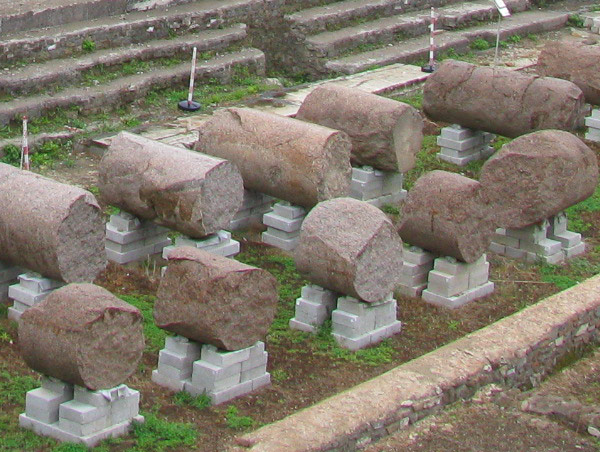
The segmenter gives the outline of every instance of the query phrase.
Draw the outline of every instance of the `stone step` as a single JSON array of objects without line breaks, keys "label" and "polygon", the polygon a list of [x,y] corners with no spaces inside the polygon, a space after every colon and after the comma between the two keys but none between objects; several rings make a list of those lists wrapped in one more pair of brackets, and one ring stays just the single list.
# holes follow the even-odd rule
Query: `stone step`
[{"label": "stone step", "polygon": [[49,87],[63,86],[81,79],[85,72],[99,66],[109,68],[133,61],[147,61],[160,58],[178,57],[191,59],[191,49],[196,46],[199,53],[222,50],[237,42],[242,41],[246,36],[246,24],[237,24],[229,28],[204,31],[169,40],[156,40],[146,43],[119,48],[102,50],[81,56],[68,59],[55,59],[41,63],[15,67],[8,71],[4,71],[0,80],[0,93],[14,96],[36,92],[40,92]]},{"label": "stone step", "polygon": [[[359,20],[365,21],[403,13],[418,9],[425,9],[434,5],[439,7],[440,1],[428,0],[420,2],[416,5],[412,2],[407,2],[403,0],[345,0],[322,6],[302,10],[292,14],[286,15],[286,19],[290,24],[291,28],[304,35],[312,35],[336,28],[341,28]],[[461,0],[448,0],[442,3],[450,4],[459,2]]]},{"label": "stone step", "polygon": [[[321,58],[332,58],[357,48],[372,45],[382,46],[429,33],[430,15],[429,11],[424,10],[416,12],[406,13],[378,19],[332,32],[324,32],[309,37],[306,41],[307,48]],[[491,2],[483,2],[468,2],[457,5],[448,6],[437,9],[438,19],[437,23],[439,29],[445,29],[461,27],[475,21],[490,20],[497,17],[497,10]],[[528,4],[526,0],[516,0],[508,3],[521,6]]]},{"label": "stone step", "polygon": [[[54,96],[46,95],[34,96],[3,103],[0,112],[0,124],[5,125],[16,118],[27,115],[31,118],[39,117],[49,111],[59,108],[79,107],[83,111],[106,111],[108,106],[115,108],[121,105],[128,105],[144,97],[146,93],[155,88],[164,88],[185,87],[189,78],[190,66],[188,62],[179,65],[163,69],[157,69],[144,74],[140,74],[121,78],[107,84],[86,88],[68,88]],[[198,81],[213,79],[219,80],[223,83],[229,83],[234,74],[233,69],[237,67],[246,67],[252,73],[264,76],[265,68],[265,55],[257,49],[243,49],[238,51],[216,57],[197,66],[196,74]]]},{"label": "stone step", "polygon": [[3,2],[0,6],[2,12],[0,34],[0,38],[11,33],[60,25],[71,22],[90,20],[108,16],[126,13],[128,0],[71,0],[67,3],[63,0],[29,0],[25,1],[18,1]]},{"label": "stone step", "polygon": [[11,62],[29,62],[69,56],[82,53],[82,44],[86,41],[92,43],[96,50],[106,49],[142,43],[157,39],[169,39],[187,32],[196,32],[209,29],[215,29],[235,23],[244,23],[248,17],[270,7],[264,3],[272,3],[280,0],[201,0],[164,10],[155,10],[131,13],[98,19],[70,23],[54,27],[12,33],[4,36],[0,43],[0,64],[6,65]]},{"label": "stone step", "polygon": [[[331,60],[325,63],[326,70],[336,73],[347,74],[352,74],[363,71],[376,66],[382,66],[394,63],[405,63],[428,57],[429,49],[429,37],[425,35],[420,37],[403,41],[378,49]],[[530,11],[517,14],[501,22],[501,30],[500,35],[502,40],[514,35],[523,36],[532,33],[539,33],[559,29],[566,25],[568,14],[548,11]],[[468,50],[470,43],[479,37],[495,43],[497,24],[490,24],[457,31],[450,31],[444,32],[437,36],[437,42],[438,52],[442,52],[451,48],[458,52]]]}]

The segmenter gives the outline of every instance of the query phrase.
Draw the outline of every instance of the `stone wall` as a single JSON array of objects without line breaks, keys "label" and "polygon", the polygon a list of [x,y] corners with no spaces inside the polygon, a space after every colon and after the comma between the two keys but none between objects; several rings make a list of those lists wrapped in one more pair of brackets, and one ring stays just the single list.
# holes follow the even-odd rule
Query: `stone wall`
[{"label": "stone wall", "polygon": [[270,425],[237,439],[238,443],[246,447],[232,450],[260,451],[275,450],[297,451],[356,450],[375,440],[390,434],[415,422],[458,400],[470,398],[480,387],[493,383],[525,388],[537,385],[555,366],[558,361],[567,354],[590,343],[598,342],[600,321],[600,276],[596,276],[572,288],[554,295],[534,305],[432,352],[400,366],[382,375]]}]

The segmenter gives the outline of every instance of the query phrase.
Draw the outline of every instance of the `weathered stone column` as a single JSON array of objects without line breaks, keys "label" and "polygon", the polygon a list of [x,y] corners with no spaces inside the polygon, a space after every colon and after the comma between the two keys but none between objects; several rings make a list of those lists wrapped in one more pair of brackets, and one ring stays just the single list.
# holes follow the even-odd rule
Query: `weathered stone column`
[{"label": "weathered stone column", "polygon": [[404,173],[414,167],[416,153],[421,149],[422,137],[423,119],[416,109],[407,104],[356,89],[333,84],[327,84],[316,88],[305,98],[295,118],[346,132],[352,141],[352,150],[351,159],[353,164],[371,166],[379,170]]},{"label": "weathered stone column", "polygon": [[435,120],[459,124],[464,127],[495,133],[510,137],[516,137],[536,130],[549,129],[574,130],[583,124],[585,112],[583,93],[577,86],[569,81],[520,73],[510,70],[501,68],[481,67],[459,61],[449,60],[442,63],[439,67],[428,79],[424,87],[423,109],[428,116]]},{"label": "weathered stone column", "polygon": [[116,206],[142,219],[153,220],[160,225],[177,230],[193,238],[199,238],[228,227],[231,220],[241,205],[243,197],[243,181],[235,166],[224,160],[165,144],[122,131],[112,142],[100,163],[99,178],[100,197],[108,203]]},{"label": "weathered stone column", "polygon": [[94,196],[89,192],[74,186],[63,184],[27,171],[22,171],[7,164],[0,164],[0,255],[2,260],[37,272],[49,278],[71,282],[93,281],[97,275],[106,265],[106,256],[104,250],[104,227],[101,211]]},{"label": "weathered stone column", "polygon": [[323,200],[346,195],[349,191],[351,173],[350,160],[351,142],[345,133],[320,126],[251,109],[229,108],[215,113],[211,119],[202,125],[199,140],[194,148],[198,151],[229,160],[239,168],[246,188],[276,197],[304,207],[311,207]]}]

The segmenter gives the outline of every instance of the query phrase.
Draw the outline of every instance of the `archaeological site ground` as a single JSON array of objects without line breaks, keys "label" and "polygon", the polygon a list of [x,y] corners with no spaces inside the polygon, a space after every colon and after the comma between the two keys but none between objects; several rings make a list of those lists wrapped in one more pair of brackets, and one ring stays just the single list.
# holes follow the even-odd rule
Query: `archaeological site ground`
[{"label": "archaeological site ground", "polygon": [[327,0],[0,0],[0,451],[80,452],[137,451],[595,451],[600,449],[600,191],[598,187],[600,148],[600,5],[584,0]]}]

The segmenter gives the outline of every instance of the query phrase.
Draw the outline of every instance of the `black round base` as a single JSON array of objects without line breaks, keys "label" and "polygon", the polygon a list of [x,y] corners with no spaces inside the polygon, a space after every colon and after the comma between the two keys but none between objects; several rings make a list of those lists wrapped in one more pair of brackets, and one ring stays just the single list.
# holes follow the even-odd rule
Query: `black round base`
[{"label": "black round base", "polygon": [[193,112],[193,111],[197,111],[201,108],[201,104],[199,102],[183,100],[178,103],[178,108],[184,111]]},{"label": "black round base", "polygon": [[427,73],[433,73],[435,70],[435,66],[433,65],[428,65],[430,64],[423,66],[422,65],[421,71]]}]

